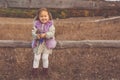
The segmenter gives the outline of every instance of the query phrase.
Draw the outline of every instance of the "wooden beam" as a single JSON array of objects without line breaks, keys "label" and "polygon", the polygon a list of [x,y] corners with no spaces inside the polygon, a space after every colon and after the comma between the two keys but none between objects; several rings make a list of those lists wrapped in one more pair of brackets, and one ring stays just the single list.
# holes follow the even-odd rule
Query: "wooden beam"
[{"label": "wooden beam", "polygon": [[[57,44],[56,49],[60,49],[71,48],[120,48],[120,40],[83,40],[79,41],[57,41]],[[26,41],[22,41],[8,40],[0,40],[0,48],[31,48],[31,42]]]},{"label": "wooden beam", "polygon": [[87,9],[119,9],[120,7],[120,1],[110,1],[112,2],[108,1],[90,1],[84,0],[86,1],[82,0],[68,0],[70,1],[66,0],[55,0],[51,2],[51,0],[34,0],[36,1],[32,0],[1,0],[0,3],[0,7],[16,8],[39,8],[43,7],[52,8],[72,8]]},{"label": "wooden beam", "polygon": [[15,40],[17,41],[13,40],[0,40],[0,48],[30,48],[31,46],[31,42],[25,41],[19,41]]},{"label": "wooden beam", "polygon": [[57,48],[120,48],[120,40],[83,40],[79,41],[58,41],[58,44]]},{"label": "wooden beam", "polygon": [[96,20],[92,21],[88,21],[91,22],[102,22],[109,21],[113,21],[120,20],[120,16],[115,16],[117,17],[112,17],[101,19]]}]

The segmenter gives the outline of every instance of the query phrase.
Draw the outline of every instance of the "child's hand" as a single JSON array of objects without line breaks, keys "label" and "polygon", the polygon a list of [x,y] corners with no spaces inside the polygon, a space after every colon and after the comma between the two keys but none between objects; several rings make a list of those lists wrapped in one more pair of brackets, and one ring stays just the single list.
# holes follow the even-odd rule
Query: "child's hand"
[{"label": "child's hand", "polygon": [[38,29],[36,32],[36,34],[39,34],[40,33]]},{"label": "child's hand", "polygon": [[46,36],[46,34],[44,33],[43,34],[42,33],[40,37],[42,38],[45,38]]},{"label": "child's hand", "polygon": [[37,34],[37,39],[40,39],[41,38],[41,34]]}]

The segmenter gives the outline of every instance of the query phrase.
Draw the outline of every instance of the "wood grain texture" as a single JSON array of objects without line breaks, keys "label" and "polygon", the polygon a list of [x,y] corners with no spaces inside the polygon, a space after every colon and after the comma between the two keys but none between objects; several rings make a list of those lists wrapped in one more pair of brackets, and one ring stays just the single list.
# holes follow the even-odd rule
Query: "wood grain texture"
[{"label": "wood grain texture", "polygon": [[81,0],[75,0],[77,1],[73,0],[68,0],[70,1],[66,0],[53,0],[55,1],[47,0],[43,1],[45,0],[1,0],[0,3],[0,7],[11,8],[39,8],[43,7],[52,8],[73,8],[88,9],[115,9],[115,8],[119,9],[120,7],[120,1],[114,2],[116,1],[110,1],[112,2],[106,1],[89,1],[85,0],[87,1]]},{"label": "wood grain texture", "polygon": [[[83,40],[79,41],[57,41],[57,44],[56,49],[60,49],[71,48],[120,48],[120,40]],[[20,41],[8,40],[0,40],[0,48],[31,48],[31,42],[24,41]]]}]

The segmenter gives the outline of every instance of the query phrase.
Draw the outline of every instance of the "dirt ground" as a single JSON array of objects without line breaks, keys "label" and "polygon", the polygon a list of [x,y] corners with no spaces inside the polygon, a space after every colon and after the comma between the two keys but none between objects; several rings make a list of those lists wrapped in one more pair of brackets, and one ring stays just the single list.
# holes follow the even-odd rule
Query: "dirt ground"
[{"label": "dirt ground", "polygon": [[[49,67],[50,77],[48,78],[44,77],[40,74],[38,78],[33,78],[30,74],[32,67],[33,54],[32,49],[28,48],[0,48],[0,80],[120,80],[120,49],[112,48],[77,48],[67,49],[53,50],[53,54],[49,57],[50,64]],[[111,21],[95,22],[90,22],[99,19],[103,19],[103,17],[81,17],[79,18],[60,19],[54,20],[54,21],[56,29],[56,39],[59,40],[120,40],[120,19],[115,20]],[[1,17],[0,20],[0,40],[20,40],[31,41],[32,39],[31,32],[33,21],[33,19],[13,18],[9,18]],[[42,62],[40,62],[40,71],[42,68]]]}]

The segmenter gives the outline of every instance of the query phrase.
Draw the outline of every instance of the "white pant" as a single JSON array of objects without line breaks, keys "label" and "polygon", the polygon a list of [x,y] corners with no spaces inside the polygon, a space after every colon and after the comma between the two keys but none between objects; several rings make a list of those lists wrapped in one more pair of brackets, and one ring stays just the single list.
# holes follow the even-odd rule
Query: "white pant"
[{"label": "white pant", "polygon": [[40,60],[42,57],[43,68],[48,68],[49,62],[48,58],[50,53],[52,53],[52,50],[51,49],[47,49],[43,43],[42,48],[40,47],[42,46],[40,46],[33,50],[34,52],[34,57],[33,64],[33,68],[38,68],[39,66]]},{"label": "white pant", "polygon": [[[34,55],[33,68],[38,68],[39,67],[39,63],[41,58],[41,54],[34,54]],[[42,54],[42,56],[43,68],[48,68],[49,61],[48,58],[49,54]]]}]

